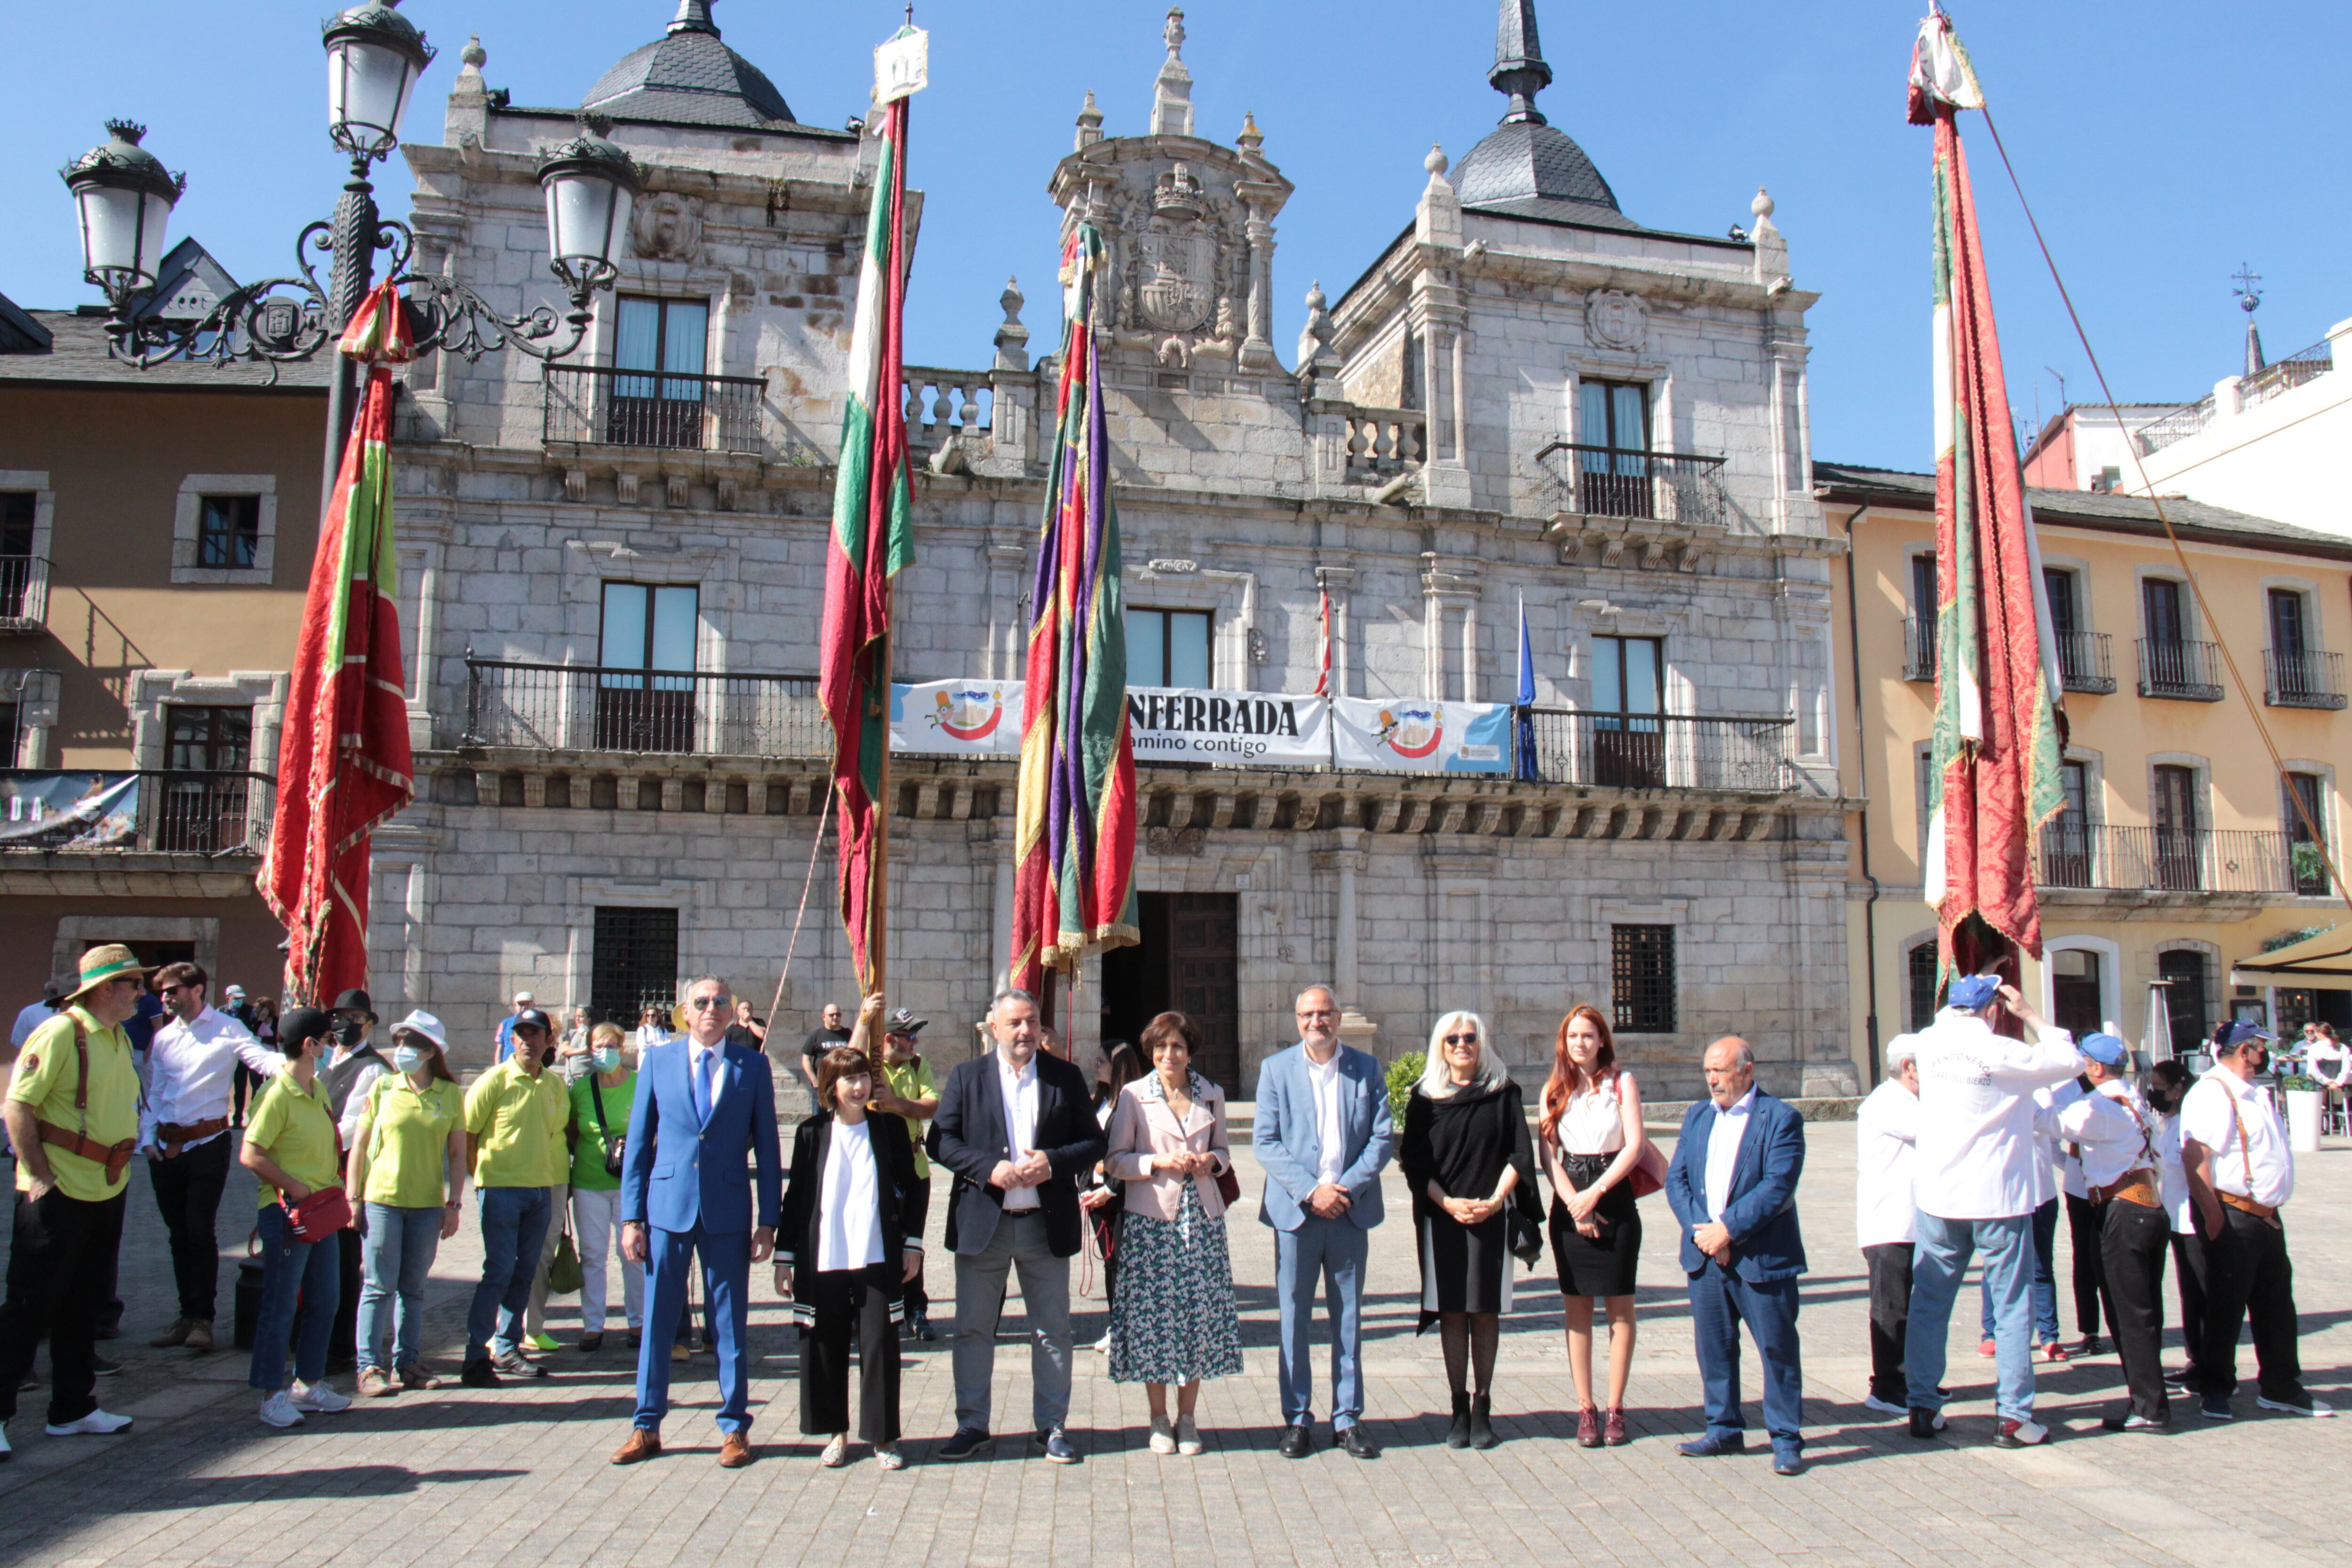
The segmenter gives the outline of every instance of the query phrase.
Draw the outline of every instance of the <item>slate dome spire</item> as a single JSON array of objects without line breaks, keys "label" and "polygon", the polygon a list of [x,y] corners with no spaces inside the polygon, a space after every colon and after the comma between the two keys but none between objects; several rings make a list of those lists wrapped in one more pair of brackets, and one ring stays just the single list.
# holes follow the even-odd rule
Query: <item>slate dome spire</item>
[{"label": "slate dome spire", "polygon": [[780,92],[760,69],[725,45],[712,14],[712,0],[681,0],[662,37],[632,52],[603,75],[583,100],[582,108],[616,120],[730,128],[764,129],[794,123],[793,114]]},{"label": "slate dome spire", "polygon": [[1578,143],[1550,124],[1533,100],[1553,80],[1553,71],[1541,54],[1534,0],[1500,0],[1495,63],[1488,72],[1488,83],[1509,100],[1499,127],[1472,149],[1454,168],[1454,182],[1465,209],[1511,216],[1620,228],[1639,226],[1624,216],[1610,186]]}]

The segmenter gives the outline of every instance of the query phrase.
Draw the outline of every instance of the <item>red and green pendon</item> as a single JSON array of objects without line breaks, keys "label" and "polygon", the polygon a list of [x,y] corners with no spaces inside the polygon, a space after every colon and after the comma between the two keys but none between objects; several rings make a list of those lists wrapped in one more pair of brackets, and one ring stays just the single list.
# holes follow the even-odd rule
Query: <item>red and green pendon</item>
[{"label": "red and green pendon", "polygon": [[877,851],[885,805],[880,800],[888,742],[890,582],[913,556],[909,466],[903,405],[903,311],[907,263],[904,220],[908,104],[903,97],[887,107],[857,292],[820,642],[820,698],[836,739],[832,774],[838,825],[841,912],[861,991],[872,990],[875,911],[885,905],[876,883],[883,864]]},{"label": "red and green pendon", "polygon": [[287,1001],[318,1002],[367,984],[370,835],[413,799],[413,771],[396,610],[390,426],[394,390],[390,365],[414,358],[414,332],[405,306],[389,281],[367,296],[340,343],[338,351],[368,365],[365,390],[321,524],[284,712],[276,806],[267,855],[257,879],[260,894],[288,931]]},{"label": "red and green pendon", "polygon": [[1982,108],[1981,89],[1948,20],[1938,11],[1924,23],[1912,69],[1911,119],[1934,130],[1933,343],[1937,470],[1937,680],[1927,841],[1921,858],[1926,898],[1937,910],[1945,967],[1970,973],[1999,954],[1985,931],[2038,958],[2042,952],[2032,844],[2042,825],[2063,809],[2061,686],[2033,526],[2024,491],[1971,187],[1955,116],[1961,108]]},{"label": "red and green pendon", "polygon": [[1015,886],[1010,974],[1015,986],[1036,991],[1047,971],[1072,972],[1086,952],[1138,942],[1132,873],[1138,813],[1135,773],[1126,705],[1125,634],[1118,528],[1110,493],[1110,450],[1097,351],[1099,292],[1108,279],[1102,236],[1091,224],[1078,224],[1065,243],[1062,270],[1066,326],[1061,355],[1056,427],[1033,588],[1015,818]]}]

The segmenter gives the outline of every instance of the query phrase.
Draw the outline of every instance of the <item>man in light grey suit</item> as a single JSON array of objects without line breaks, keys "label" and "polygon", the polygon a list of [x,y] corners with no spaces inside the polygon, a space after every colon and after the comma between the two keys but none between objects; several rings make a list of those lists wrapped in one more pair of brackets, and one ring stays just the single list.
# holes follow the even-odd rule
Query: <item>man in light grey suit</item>
[{"label": "man in light grey suit", "polygon": [[1275,1228],[1280,1322],[1280,1385],[1286,1429],[1280,1447],[1285,1458],[1304,1458],[1311,1450],[1311,1375],[1309,1335],[1315,1291],[1321,1282],[1331,1331],[1334,1438],[1354,1458],[1370,1459],[1380,1451],[1361,1429],[1360,1312],[1370,1229],[1383,1218],[1380,1176],[1396,1143],[1382,1072],[1375,1058],[1339,1044],[1337,998],[1327,986],[1302,991],[1295,1003],[1299,1042],[1262,1064],[1256,1090],[1254,1145],[1267,1179],[1260,1208],[1261,1221]]}]

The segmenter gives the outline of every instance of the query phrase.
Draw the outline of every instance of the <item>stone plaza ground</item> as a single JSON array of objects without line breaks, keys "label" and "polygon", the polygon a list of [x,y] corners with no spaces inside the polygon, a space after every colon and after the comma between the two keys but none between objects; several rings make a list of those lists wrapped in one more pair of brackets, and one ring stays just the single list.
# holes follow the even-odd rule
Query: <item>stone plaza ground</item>
[{"label": "stone plaza ground", "polygon": [[[2039,1382],[2049,1446],[2008,1453],[1990,1447],[1990,1363],[1975,1355],[1973,1313],[1956,1312],[1950,1440],[1919,1444],[1859,1403],[1866,1388],[1865,1282],[1853,1242],[1853,1127],[1814,1123],[1801,1201],[1813,1268],[1803,1295],[1809,1470],[1795,1480],[1774,1478],[1760,1437],[1745,1458],[1687,1461],[1672,1446],[1698,1428],[1698,1382],[1663,1198],[1647,1199],[1640,1351],[1628,1402],[1635,1441],[1620,1450],[1580,1451],[1548,1257],[1507,1321],[1495,1402],[1504,1445],[1483,1455],[1443,1447],[1444,1386],[1435,1338],[1412,1335],[1418,1285],[1400,1180],[1390,1173],[1391,1222],[1376,1235],[1366,1328],[1370,1426],[1387,1451],[1370,1464],[1323,1448],[1299,1463],[1276,1456],[1272,1240],[1245,1199],[1232,1227],[1249,1368],[1203,1394],[1202,1458],[1154,1457],[1141,1388],[1111,1384],[1101,1357],[1081,1351],[1070,1426],[1087,1461],[1066,1469],[1021,1457],[1029,1389],[1016,1297],[998,1355],[999,1457],[956,1467],[929,1459],[953,1424],[947,1342],[913,1349],[905,1387],[909,1470],[887,1477],[867,1458],[829,1473],[797,1430],[794,1344],[785,1312],[755,1270],[754,1465],[735,1473],[716,1468],[709,1355],[680,1381],[663,1458],[627,1471],[605,1463],[628,1427],[632,1363],[616,1332],[599,1355],[577,1353],[572,1305],[556,1313],[555,1376],[534,1385],[405,1394],[278,1434],[255,1422],[243,1354],[150,1351],[143,1341],[169,1318],[168,1267],[145,1178],[134,1173],[122,1280],[129,1313],[102,1403],[139,1421],[122,1438],[44,1437],[42,1394],[23,1394],[15,1462],[0,1468],[0,1562],[68,1568],[297,1563],[484,1568],[493,1564],[1069,1563],[1297,1562],[1399,1568],[1493,1562],[1602,1566],[1650,1563],[2146,1564],[2282,1567],[2346,1562],[2352,1423],[2262,1415],[2243,1391],[2236,1423],[2217,1426],[2178,1401],[2173,1436],[2108,1436],[2096,1423],[2120,1398],[2113,1355],[2049,1370]],[[2352,1406],[2351,1149],[2335,1140],[2303,1164],[2290,1215],[2308,1383],[2322,1396]],[[432,1359],[451,1373],[476,1250],[471,1219],[442,1254],[430,1297]],[[241,1172],[224,1207],[225,1252],[240,1254],[252,1187]],[[929,1272],[942,1321],[951,1315],[951,1268],[941,1256]],[[2061,1227],[2061,1315],[2074,1333]],[[1103,1330],[1098,1300],[1080,1314],[1082,1340]],[[1260,1178],[1244,1152],[1242,1174],[1253,1199]]]}]

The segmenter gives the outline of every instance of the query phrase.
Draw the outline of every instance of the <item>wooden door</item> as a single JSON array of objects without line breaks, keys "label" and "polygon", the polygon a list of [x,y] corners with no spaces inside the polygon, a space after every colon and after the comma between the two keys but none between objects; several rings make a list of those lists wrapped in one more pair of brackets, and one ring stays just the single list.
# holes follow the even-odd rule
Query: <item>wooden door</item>
[{"label": "wooden door", "polygon": [[1237,899],[1232,894],[1169,894],[1171,1000],[1174,1009],[1189,1016],[1202,1030],[1204,1046],[1195,1067],[1232,1097],[1240,1093],[1237,963]]},{"label": "wooden door", "polygon": [[2154,768],[2155,806],[2155,857],[2158,886],[2168,890],[2195,890],[2200,885],[2200,860],[2193,770],[2184,766],[2167,764]]}]

